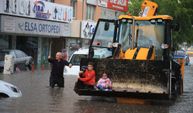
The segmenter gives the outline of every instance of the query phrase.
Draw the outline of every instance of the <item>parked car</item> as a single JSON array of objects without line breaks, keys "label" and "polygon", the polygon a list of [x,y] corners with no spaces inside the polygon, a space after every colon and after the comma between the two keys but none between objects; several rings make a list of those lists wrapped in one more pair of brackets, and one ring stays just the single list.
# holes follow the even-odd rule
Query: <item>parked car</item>
[{"label": "parked car", "polygon": [[[80,49],[74,52],[69,59],[69,61],[72,65],[72,67],[70,68],[66,66],[64,69],[64,75],[78,75],[80,71],[80,62],[81,58],[87,58],[88,53],[89,49],[87,48],[80,48]],[[103,49],[99,49],[95,50],[94,54],[94,58],[106,58],[111,56],[112,54],[108,49],[104,48]]]},{"label": "parked car", "polygon": [[174,55],[174,59],[183,58],[185,61],[185,65],[189,65],[190,61],[188,53],[187,55],[186,52],[183,50],[177,50],[179,51],[175,51]]},{"label": "parked car", "polygon": [[7,82],[0,80],[0,98],[5,97],[21,97],[22,95],[21,90],[15,86]]},{"label": "parked car", "polygon": [[16,67],[21,67],[19,68],[23,67],[25,68],[28,67],[31,71],[31,64],[33,59],[32,58],[32,57],[27,55],[27,54],[20,50],[0,50],[0,71],[2,71],[4,67],[4,59],[5,55],[12,55],[14,58],[14,69],[15,71]]}]

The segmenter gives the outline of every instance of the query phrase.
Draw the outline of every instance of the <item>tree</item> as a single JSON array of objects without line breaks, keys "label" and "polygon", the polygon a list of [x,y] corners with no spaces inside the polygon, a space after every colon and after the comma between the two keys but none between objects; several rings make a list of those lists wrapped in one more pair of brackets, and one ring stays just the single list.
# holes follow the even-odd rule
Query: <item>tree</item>
[{"label": "tree", "polygon": [[[180,0],[151,0],[157,3],[159,5],[157,14],[162,15],[171,15],[174,19],[174,23],[175,23],[179,24],[180,28],[179,31],[175,31],[173,34],[173,38],[175,45],[180,44],[184,42],[187,42],[189,45],[193,43],[193,23],[193,6],[192,8],[193,1],[191,0]],[[131,13],[133,15],[138,15],[138,14],[140,10],[141,2],[142,4],[143,0],[131,0],[132,5],[131,3],[129,6],[129,13]]]},{"label": "tree", "polygon": [[128,14],[129,13],[132,15],[138,15],[141,10],[140,6],[141,8],[141,2],[142,4],[143,0],[130,0],[131,5],[130,3],[129,6]]}]

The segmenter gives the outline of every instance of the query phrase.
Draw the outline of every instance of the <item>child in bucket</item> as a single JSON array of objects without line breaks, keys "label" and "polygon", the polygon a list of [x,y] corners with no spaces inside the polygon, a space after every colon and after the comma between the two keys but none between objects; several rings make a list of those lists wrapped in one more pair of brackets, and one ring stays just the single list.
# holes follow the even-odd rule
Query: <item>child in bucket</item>
[{"label": "child in bucket", "polygon": [[102,76],[97,83],[97,87],[99,90],[106,91],[112,91],[112,83],[110,79],[109,79],[107,74],[105,71],[102,75]]},{"label": "child in bucket", "polygon": [[[93,63],[89,62],[88,65],[87,69],[83,72],[81,71],[79,76],[78,79],[78,83],[77,81],[76,86],[78,86],[80,90],[81,89],[87,89],[91,90],[94,89],[95,81],[95,74],[94,67]],[[77,90],[76,88],[75,90]]]}]

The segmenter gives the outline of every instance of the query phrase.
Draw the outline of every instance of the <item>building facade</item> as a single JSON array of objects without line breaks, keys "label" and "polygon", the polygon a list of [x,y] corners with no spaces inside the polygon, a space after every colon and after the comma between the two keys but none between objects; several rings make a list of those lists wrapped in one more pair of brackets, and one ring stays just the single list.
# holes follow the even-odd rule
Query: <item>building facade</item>
[{"label": "building facade", "polygon": [[99,18],[115,19],[121,14],[127,12],[128,6],[128,0],[1,0],[0,3],[0,49],[19,49],[23,51],[34,58],[34,63],[40,66],[48,63],[47,60],[48,55],[54,57],[56,52],[64,50],[68,52],[68,57],[75,51],[82,47],[88,47],[93,34],[95,29],[96,23]]},{"label": "building facade", "polygon": [[73,20],[71,23],[71,37],[66,39],[66,46],[65,46],[68,51],[68,56],[69,56],[76,50],[82,47],[88,47],[89,45],[89,43],[93,35],[97,21],[99,18],[110,19],[117,19],[119,15],[126,13],[128,10],[128,0],[55,0],[54,2],[58,3],[63,4],[69,5],[73,7]]},{"label": "building facade", "polygon": [[0,49],[18,49],[23,51],[34,58],[34,63],[40,65],[48,63],[46,58],[50,55],[53,55],[56,51],[60,51],[61,49],[65,47],[65,37],[70,37],[70,23],[73,18],[73,8],[70,6],[53,3],[44,1],[34,0],[1,0],[0,3]]}]

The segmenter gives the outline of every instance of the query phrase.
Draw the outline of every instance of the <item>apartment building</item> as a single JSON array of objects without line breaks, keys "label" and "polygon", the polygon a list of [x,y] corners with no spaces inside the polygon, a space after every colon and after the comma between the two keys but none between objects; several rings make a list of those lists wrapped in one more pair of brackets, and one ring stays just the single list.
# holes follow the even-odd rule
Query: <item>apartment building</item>
[{"label": "apartment building", "polygon": [[100,18],[111,19],[116,19],[119,15],[124,13],[127,12],[128,8],[128,0],[54,0],[55,4],[56,3],[67,5],[71,5],[69,6],[73,7],[73,20],[71,23],[71,37],[67,38],[66,39],[66,46],[65,46],[68,51],[69,56],[76,50],[82,47],[88,47],[90,41],[94,32],[95,27],[98,19]]}]

